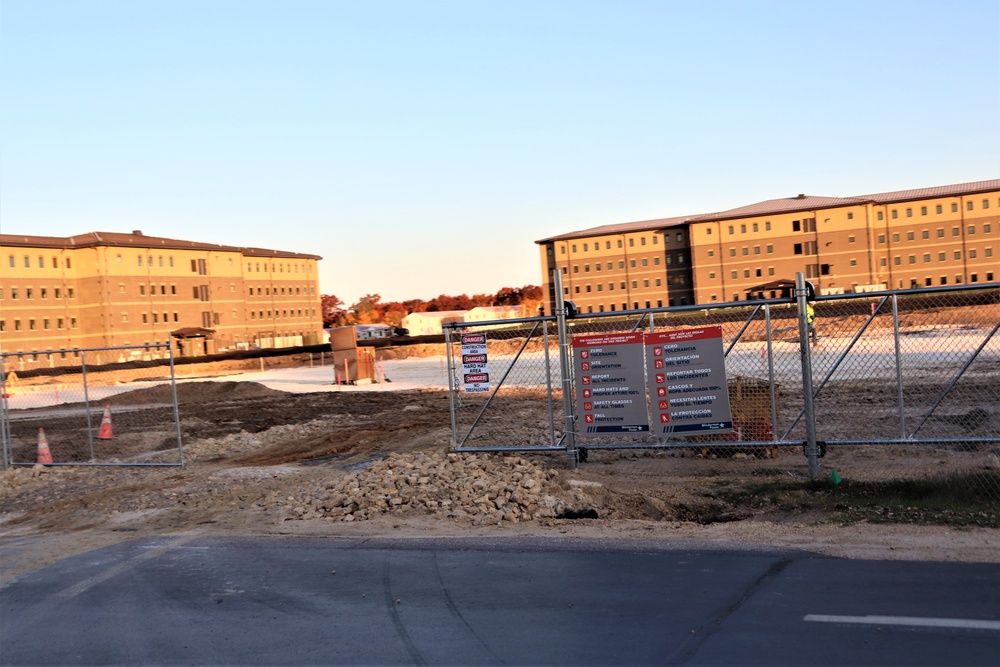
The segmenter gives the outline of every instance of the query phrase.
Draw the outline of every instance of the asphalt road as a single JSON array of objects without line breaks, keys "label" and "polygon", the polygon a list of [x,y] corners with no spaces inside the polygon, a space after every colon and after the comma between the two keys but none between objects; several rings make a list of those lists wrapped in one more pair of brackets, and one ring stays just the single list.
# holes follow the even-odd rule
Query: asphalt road
[{"label": "asphalt road", "polygon": [[[865,664],[997,664],[1000,660],[1000,565],[843,560],[795,552],[695,550],[678,545],[567,540],[364,540],[301,538],[203,538],[179,536],[138,540],[71,557],[0,584],[0,663],[7,665],[117,664],[414,664],[419,665],[588,664]],[[16,539],[0,543],[0,558],[19,549]]]}]

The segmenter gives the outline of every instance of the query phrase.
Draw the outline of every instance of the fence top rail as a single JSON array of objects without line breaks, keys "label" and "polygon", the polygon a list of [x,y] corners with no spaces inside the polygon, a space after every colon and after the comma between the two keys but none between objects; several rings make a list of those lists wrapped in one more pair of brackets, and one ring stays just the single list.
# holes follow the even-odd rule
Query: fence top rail
[{"label": "fence top rail", "polygon": [[[793,297],[739,301],[735,301],[641,309],[585,313],[577,312],[573,320],[631,318],[644,316],[650,313],[659,314],[674,314],[736,309],[751,310],[763,305],[794,305],[797,299]],[[815,302],[822,302],[848,300],[879,300],[893,295],[904,296],[923,296],[935,294],[1000,291],[1000,282],[947,286],[943,286],[829,295],[815,295]],[[542,321],[556,322],[554,315],[537,317],[475,322],[455,322],[443,324],[444,329],[459,331],[474,327],[484,327],[515,324],[531,324]]]},{"label": "fence top rail", "polygon": [[894,295],[901,296],[921,296],[925,295],[981,291],[986,292],[1000,290],[1000,281],[991,283],[979,283],[949,286],[941,286],[905,289],[876,291],[870,292],[828,295],[816,295],[815,300],[818,301],[854,300],[858,299],[869,300],[877,300]]},{"label": "fence top rail", "polygon": [[134,350],[154,350],[158,349],[167,350],[171,349],[171,344],[160,343],[158,344],[128,345],[124,346],[83,348],[71,348],[39,350],[11,352],[0,352],[0,357],[16,357],[53,354],[107,351]]},{"label": "fence top rail", "polygon": [[545,321],[554,323],[556,320],[555,316],[535,316],[526,318],[516,318],[497,320],[466,322],[451,322],[442,324],[442,328],[458,331],[473,327],[519,324],[533,324]]}]

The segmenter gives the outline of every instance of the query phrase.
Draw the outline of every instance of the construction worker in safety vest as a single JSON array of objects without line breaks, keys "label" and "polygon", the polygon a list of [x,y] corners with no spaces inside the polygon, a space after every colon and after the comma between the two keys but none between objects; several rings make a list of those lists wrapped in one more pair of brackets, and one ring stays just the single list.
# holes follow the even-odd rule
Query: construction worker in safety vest
[{"label": "construction worker in safety vest", "polygon": [[813,345],[817,345],[817,332],[815,324],[815,310],[811,302],[807,302],[806,306],[806,310],[808,333],[811,339]]}]

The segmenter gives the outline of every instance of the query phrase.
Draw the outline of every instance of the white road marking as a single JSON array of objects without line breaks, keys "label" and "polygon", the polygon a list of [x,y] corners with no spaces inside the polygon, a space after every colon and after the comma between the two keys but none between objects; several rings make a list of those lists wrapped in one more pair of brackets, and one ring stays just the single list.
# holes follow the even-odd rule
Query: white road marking
[{"label": "white road marking", "polygon": [[130,559],[116,563],[104,571],[87,578],[55,594],[55,598],[70,599],[79,595],[99,584],[107,581],[143,561],[155,558],[168,551],[179,547],[185,543],[195,539],[198,535],[191,534],[182,536],[166,544],[155,547]]},{"label": "white road marking", "polygon": [[809,614],[803,617],[805,621],[834,623],[846,623],[880,625],[891,625],[989,630],[1000,631],[1000,621],[992,620],[921,617],[887,616],[868,615],[864,616],[850,616]]}]

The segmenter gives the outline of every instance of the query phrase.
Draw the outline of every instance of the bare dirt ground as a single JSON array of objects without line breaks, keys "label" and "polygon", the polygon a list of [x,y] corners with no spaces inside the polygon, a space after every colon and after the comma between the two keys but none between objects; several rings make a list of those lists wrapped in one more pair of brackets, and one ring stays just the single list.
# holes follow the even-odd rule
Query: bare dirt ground
[{"label": "bare dirt ground", "polygon": [[[747,477],[776,464],[748,457],[723,462],[736,468],[720,474],[720,462],[700,459],[687,452],[670,455],[592,453],[590,462],[571,472],[562,454],[509,455],[449,454],[450,412],[446,393],[433,391],[383,392],[283,393],[253,383],[203,382],[178,385],[185,457],[184,467],[18,467],[0,473],[0,538],[16,546],[0,565],[0,586],[23,572],[66,556],[135,537],[167,534],[427,537],[432,536],[540,536],[707,541],[738,548],[787,547],[853,558],[1000,561],[1000,529],[845,523],[826,513],[786,505],[744,506],[708,492],[742,470]],[[118,395],[110,401],[118,406],[167,403],[167,388],[157,387]],[[166,406],[142,411],[151,432],[169,433],[174,415]],[[526,395],[522,413],[526,422],[543,419],[543,404]],[[785,451],[778,460],[800,469],[801,455]]]}]

